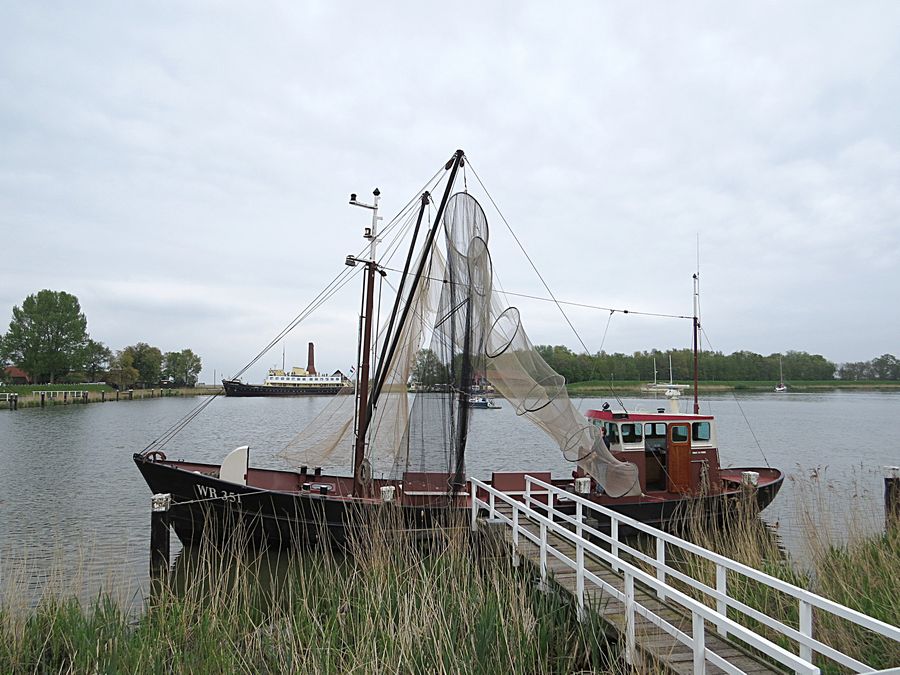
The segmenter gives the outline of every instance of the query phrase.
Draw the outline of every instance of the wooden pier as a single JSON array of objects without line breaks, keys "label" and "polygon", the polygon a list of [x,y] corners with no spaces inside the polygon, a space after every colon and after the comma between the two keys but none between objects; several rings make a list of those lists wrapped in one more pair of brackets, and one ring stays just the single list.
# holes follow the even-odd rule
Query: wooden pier
[{"label": "wooden pier", "polygon": [[[581,617],[596,613],[621,639],[627,664],[642,671],[678,673],[820,673],[819,663],[835,664],[855,673],[873,673],[877,670],[823,641],[815,633],[814,617],[837,616],[861,629],[900,643],[900,629],[697,545],[634,520],[534,476],[520,474],[523,490],[502,490],[470,477],[471,528],[490,531],[508,550],[516,563],[533,564],[544,586],[553,584],[571,595]],[[730,592],[749,582],[763,585],[797,604],[796,620],[789,624],[749,606]],[[692,576],[684,566],[669,564],[672,555],[681,560],[693,555],[715,570],[714,583]],[[618,536],[623,526],[641,532],[650,552],[635,547]]]},{"label": "wooden pier", "polygon": [[[635,619],[634,633],[641,669],[650,672],[663,672],[690,674],[695,672],[693,650],[639,614]],[[707,634],[705,640],[706,646],[744,673],[784,673],[784,669],[779,669],[724,638]],[[598,589],[585,592],[585,610],[600,616],[612,631],[623,637],[628,629],[625,604],[610,593]],[[677,605],[664,602],[655,595],[640,588],[634,589],[635,601],[665,619],[687,636],[693,632],[692,618]],[[546,561],[549,581],[576,599],[578,590],[577,575],[575,569],[551,555]],[[585,569],[603,580],[625,595],[625,577],[604,561],[590,554],[584,554]],[[509,551],[540,572],[541,566],[541,547],[526,537],[520,541],[517,555],[512,552],[513,537],[511,528],[503,527],[500,534],[508,546]],[[546,534],[551,546],[574,560],[577,555],[576,546],[554,534]],[[534,535],[539,536],[540,525],[528,521],[522,526]],[[707,674],[722,673],[727,671],[712,665],[707,665]],[[513,508],[505,505],[497,508],[511,519]],[[493,521],[482,519],[481,525],[490,527]]]}]

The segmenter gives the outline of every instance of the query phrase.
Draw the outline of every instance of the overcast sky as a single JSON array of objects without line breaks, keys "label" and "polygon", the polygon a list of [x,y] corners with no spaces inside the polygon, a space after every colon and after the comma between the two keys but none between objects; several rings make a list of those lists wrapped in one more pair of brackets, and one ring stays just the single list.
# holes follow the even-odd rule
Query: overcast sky
[{"label": "overcast sky", "polygon": [[[166,351],[190,347],[204,358],[203,380],[238,370],[342,268],[345,254],[360,250],[367,212],[347,206],[347,194],[380,188],[387,221],[458,147],[463,148],[558,299],[663,313],[689,314],[698,235],[700,240],[703,326],[713,349],[764,353],[804,350],[841,362],[900,352],[900,3],[628,3],[468,2],[85,3],[1,3],[0,23],[0,328],[5,329],[13,306],[41,288],[70,291],[81,300],[91,336],[116,349],[144,340]],[[316,341],[320,370],[347,369],[354,360],[359,284],[355,282],[286,340],[287,364],[305,365],[306,341]],[[624,351],[689,346],[689,322],[613,314],[604,343],[608,312],[570,309],[570,318],[590,350]],[[496,271],[507,291],[547,295],[493,212],[489,211]],[[532,341],[582,347],[552,304],[517,300]],[[248,373],[253,381],[282,359],[279,348]]]}]

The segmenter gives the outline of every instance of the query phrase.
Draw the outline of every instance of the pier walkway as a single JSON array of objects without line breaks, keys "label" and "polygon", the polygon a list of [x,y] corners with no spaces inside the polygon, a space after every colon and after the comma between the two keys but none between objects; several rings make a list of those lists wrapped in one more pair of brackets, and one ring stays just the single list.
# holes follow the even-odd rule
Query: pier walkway
[{"label": "pier walkway", "polygon": [[[581,616],[593,611],[624,639],[626,661],[633,666],[677,673],[820,673],[813,656],[817,655],[854,672],[878,672],[814,637],[814,617],[831,614],[876,634],[900,642],[900,629],[664,532],[648,526],[532,476],[525,476],[523,491],[498,490],[475,478],[470,479],[472,499],[471,528],[498,528],[516,562],[528,560],[539,570],[543,584],[554,583],[572,595]],[[754,609],[731,595],[730,590],[755,582],[797,603],[797,621],[791,626]],[[688,574],[688,565],[670,565],[666,558],[683,560],[692,555],[703,561],[689,569],[706,567],[715,586]],[[618,537],[625,527],[640,531],[650,543],[650,555]]]}]

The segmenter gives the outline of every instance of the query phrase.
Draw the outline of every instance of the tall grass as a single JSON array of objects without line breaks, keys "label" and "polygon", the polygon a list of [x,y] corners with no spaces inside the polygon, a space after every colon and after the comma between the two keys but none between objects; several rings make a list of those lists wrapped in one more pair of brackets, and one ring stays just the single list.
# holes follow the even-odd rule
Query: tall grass
[{"label": "tall grass", "polygon": [[[786,551],[775,532],[761,520],[751,502],[741,502],[726,511],[720,523],[713,525],[699,513],[690,514],[686,521],[685,538],[780,579],[813,592],[892,625],[900,624],[900,528],[873,534],[871,527],[863,527],[862,521],[869,519],[843,505],[844,518],[829,510],[831,502],[822,495],[830,486],[811,480],[800,486],[799,519],[802,551],[802,563]],[[815,610],[813,637],[876,669],[900,666],[900,644],[828,613]],[[727,581],[730,596],[794,628],[799,627],[799,608],[797,600],[768,586],[742,576],[729,573]],[[693,577],[715,588],[715,569],[713,563],[685,554],[678,563]],[[796,644],[758,622],[732,610],[730,617],[756,630],[797,654]],[[844,672],[832,661],[817,655],[817,663],[824,672]]]},{"label": "tall grass", "polygon": [[431,673],[484,672],[542,673],[608,670],[615,657],[598,622],[578,623],[570,599],[539,591],[525,568],[512,568],[507,556],[484,544],[473,543],[463,527],[449,527],[419,534],[400,529],[387,508],[386,517],[368,525],[366,536],[353,538],[344,553],[321,547],[312,552],[274,555],[256,551],[235,537],[224,551],[210,543],[185,551],[167,582],[156,584],[146,610],[135,620],[108,594],[102,594],[86,608],[73,598],[50,597],[33,610],[21,611],[5,598],[0,611],[0,672],[197,672],[315,672],[338,673],[399,672]]}]

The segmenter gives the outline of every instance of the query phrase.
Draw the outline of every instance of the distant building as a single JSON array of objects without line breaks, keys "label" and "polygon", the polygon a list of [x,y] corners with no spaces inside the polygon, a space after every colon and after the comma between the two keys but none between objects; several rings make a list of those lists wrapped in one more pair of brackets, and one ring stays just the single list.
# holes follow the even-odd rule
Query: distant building
[{"label": "distant building", "polygon": [[31,384],[33,379],[23,370],[15,366],[8,366],[3,369],[7,379],[13,384]]}]

